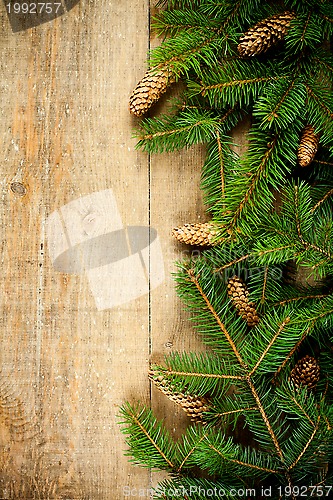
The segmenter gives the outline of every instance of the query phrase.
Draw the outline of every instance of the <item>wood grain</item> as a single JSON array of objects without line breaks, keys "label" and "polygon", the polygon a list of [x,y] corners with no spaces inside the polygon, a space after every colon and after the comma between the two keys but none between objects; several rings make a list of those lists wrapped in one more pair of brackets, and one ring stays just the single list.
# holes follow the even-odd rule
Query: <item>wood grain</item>
[{"label": "wood grain", "polygon": [[[126,445],[117,422],[118,406],[126,400],[150,402],[156,414],[162,418],[176,439],[188,421],[185,413],[148,385],[149,362],[158,361],[173,350],[203,349],[176,294],[171,274],[175,270],[174,261],[189,255],[189,249],[172,240],[171,229],[179,224],[206,220],[199,185],[204,151],[199,146],[177,153],[152,156],[136,151],[132,131],[138,122],[128,113],[128,96],[146,69],[146,58],[149,47],[158,43],[149,32],[150,6],[148,0],[123,0],[119,2],[81,0],[71,11],[52,21],[31,29],[13,33],[1,3],[1,139],[2,143],[0,216],[2,271],[1,275],[0,456],[0,499],[121,499],[126,497],[124,487],[134,496],[149,497],[149,489],[160,476],[131,465],[124,453]],[[108,189],[112,190],[124,226],[150,226],[157,230],[162,246],[166,278],[163,284],[148,294],[111,309],[97,310],[86,274],[62,272],[54,268],[46,222],[49,216],[70,202]],[[153,112],[159,113],[164,110],[165,98]],[[116,288],[121,284],[121,276],[109,285]],[[105,207],[102,217],[109,217]]]},{"label": "wood grain", "polygon": [[58,272],[53,269],[45,233],[45,221],[52,212],[80,197],[112,188],[124,225],[147,225],[149,212],[148,157],[135,151],[131,135],[134,123],[128,112],[128,97],[140,72],[144,69],[149,40],[149,11],[147,2],[125,0],[118,2],[83,0],[69,12],[53,21],[29,30],[12,33],[3,4],[1,4],[1,130],[2,150],[1,173],[1,304],[0,455],[0,498],[42,498],[122,499],[125,484],[133,488],[149,487],[149,472],[131,466],[123,453],[125,444],[117,423],[118,405],[134,396],[148,403],[149,387],[147,376],[149,357],[148,296],[143,296],[125,305],[105,311],[97,311],[86,277]]}]

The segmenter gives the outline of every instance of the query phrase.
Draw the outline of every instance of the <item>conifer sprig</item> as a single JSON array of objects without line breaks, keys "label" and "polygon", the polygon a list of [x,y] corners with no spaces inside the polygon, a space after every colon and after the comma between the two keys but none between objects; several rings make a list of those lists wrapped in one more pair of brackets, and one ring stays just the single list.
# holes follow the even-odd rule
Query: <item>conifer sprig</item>
[{"label": "conifer sprig", "polygon": [[306,97],[306,88],[300,79],[296,78],[290,81],[285,79],[279,82],[272,88],[266,90],[258,99],[254,108],[253,115],[260,121],[260,125],[263,130],[272,128],[285,129],[297,119],[298,121],[301,114],[300,110],[304,108]]},{"label": "conifer sprig", "polygon": [[200,82],[188,81],[189,95],[192,96],[201,95],[205,97],[211,106],[218,107],[235,106],[236,104],[242,106],[247,106],[253,102],[263,91],[269,83],[282,81],[287,79],[288,75],[283,73],[281,68],[280,72],[270,63],[265,65],[255,60],[245,61],[235,59],[222,61],[219,68],[217,66],[214,73],[206,71]]},{"label": "conifer sprig", "polygon": [[215,356],[204,354],[199,355],[194,353],[186,354],[175,353],[165,358],[164,366],[152,365],[152,372],[154,377],[162,376],[168,380],[178,392],[186,392],[200,396],[219,391],[219,393],[226,392],[232,383],[244,380],[244,374],[239,370],[238,366],[227,360],[222,360]]},{"label": "conifer sprig", "polygon": [[302,52],[305,48],[311,50],[315,50],[320,43],[324,40],[326,34],[322,28],[323,21],[321,16],[310,10],[304,14],[299,13],[292,22],[290,28],[285,36],[287,50],[292,54],[296,52]]},{"label": "conifer sprig", "polygon": [[[205,34],[207,31],[207,16],[199,10],[165,10],[160,12],[158,16],[153,19],[152,26],[153,30],[159,35],[164,35],[175,36],[180,31],[198,31],[202,30]],[[211,32],[215,31],[220,32],[221,30],[221,18],[209,19],[209,24]]]},{"label": "conifer sprig", "polygon": [[207,210],[212,213],[213,217],[221,212],[226,210],[226,205],[225,200],[227,191],[229,188],[228,181],[231,177],[231,173],[236,170],[238,161],[237,157],[226,142],[220,132],[217,132],[215,137],[208,145],[208,149],[206,159],[202,169],[201,185],[204,195],[204,200],[207,206]]},{"label": "conifer sprig", "polygon": [[219,115],[212,111],[188,107],[177,114],[173,116],[163,115],[157,118],[148,118],[142,121],[140,128],[135,135],[138,139],[137,147],[141,148],[150,153],[174,151],[185,147],[189,147],[194,144],[211,142],[209,141],[218,134],[222,136],[220,139],[225,144],[230,143],[230,139],[224,135],[240,118],[240,113],[234,110],[227,110]]},{"label": "conifer sprig", "polygon": [[157,421],[150,410],[144,408],[134,407],[127,403],[121,408],[120,415],[123,419],[121,424],[125,424],[124,432],[127,436],[127,442],[130,448],[126,454],[132,456],[132,461],[136,463],[150,468],[165,469],[165,468],[170,470],[174,468],[174,459],[176,447],[167,430],[163,428],[163,424]]},{"label": "conifer sprig", "polygon": [[222,37],[217,33],[212,32],[208,29],[205,30],[201,29],[194,32],[181,31],[171,39],[167,39],[159,46],[151,52],[149,63],[151,67],[160,67],[168,69],[170,73],[178,77],[184,74],[188,74],[190,70],[195,71],[199,76],[204,68],[217,64],[220,55],[226,51],[229,42],[227,37]]}]

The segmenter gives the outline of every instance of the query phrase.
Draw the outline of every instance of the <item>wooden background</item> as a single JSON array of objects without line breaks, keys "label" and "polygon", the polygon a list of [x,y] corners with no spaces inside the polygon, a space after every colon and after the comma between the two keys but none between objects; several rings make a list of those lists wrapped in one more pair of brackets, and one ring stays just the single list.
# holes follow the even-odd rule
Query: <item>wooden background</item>
[{"label": "wooden background", "polygon": [[[125,443],[117,422],[118,406],[126,400],[150,403],[158,416],[164,417],[171,432],[176,438],[187,421],[185,414],[149,385],[147,376],[150,360],[159,361],[172,350],[197,349],[201,346],[176,295],[170,274],[174,269],[174,262],[190,250],[172,240],[170,229],[184,222],[206,221],[199,183],[203,153],[200,147],[174,154],[152,156],[136,151],[132,131],[138,121],[128,114],[128,96],[145,71],[147,50],[155,41],[149,29],[151,10],[148,0],[82,0],[71,11],[51,22],[17,33],[12,32],[3,3],[0,4],[1,26],[1,121],[1,198],[0,202],[1,251],[0,494],[1,499],[53,498],[111,500],[126,498],[124,487],[138,497],[156,482],[158,475],[131,465],[123,454]],[[73,200],[106,189],[113,189],[124,225],[150,225],[158,231],[163,250],[166,278],[163,284],[150,293],[116,308],[98,312],[86,277],[54,271],[45,234],[45,221],[51,213]],[[110,286],[120,286],[116,279]],[[160,113],[162,102],[155,111]]]}]

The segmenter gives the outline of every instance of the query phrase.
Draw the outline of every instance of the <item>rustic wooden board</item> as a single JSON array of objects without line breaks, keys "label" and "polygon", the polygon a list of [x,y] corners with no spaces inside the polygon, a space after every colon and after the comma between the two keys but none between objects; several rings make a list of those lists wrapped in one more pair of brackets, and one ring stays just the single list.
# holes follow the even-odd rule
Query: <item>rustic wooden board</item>
[{"label": "rustic wooden board", "polygon": [[[149,157],[134,150],[135,142],[130,136],[137,121],[128,115],[128,97],[136,82],[144,74],[149,43],[149,2],[140,0],[118,2],[82,0],[71,11],[52,21],[30,29],[13,33],[2,2],[0,8],[2,33],[1,43],[1,236],[2,273],[1,279],[0,466],[0,498],[123,499],[128,491],[138,495],[140,490],[148,490],[157,479],[149,471],[131,466],[123,454],[125,443],[117,422],[118,405],[128,399],[150,402],[159,416],[167,414],[166,422],[176,437],[179,433],[179,422],[186,425],[186,417],[149,386],[147,375],[150,359],[159,360],[172,349],[196,348],[198,344],[176,295],[170,273],[186,249],[172,241],[171,227],[203,217],[203,205],[198,187],[202,157],[200,148],[178,154]],[[162,285],[137,299],[109,309],[97,310],[87,275],[56,271],[50,252],[50,232],[46,222],[52,213],[62,214],[62,207],[72,201],[111,189],[124,226],[151,226],[157,230],[163,251],[166,279]],[[80,221],[69,230],[90,236],[85,224],[97,219],[103,231],[113,218],[106,208],[83,202]],[[115,278],[110,286],[117,290],[123,277]],[[101,288],[105,285],[103,276],[99,276]]]}]

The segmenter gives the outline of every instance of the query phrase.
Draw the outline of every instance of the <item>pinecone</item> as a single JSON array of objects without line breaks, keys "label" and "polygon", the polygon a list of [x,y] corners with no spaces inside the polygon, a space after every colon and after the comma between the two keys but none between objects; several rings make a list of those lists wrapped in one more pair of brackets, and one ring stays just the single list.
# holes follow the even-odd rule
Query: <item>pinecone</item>
[{"label": "pinecone", "polygon": [[299,164],[301,167],[305,167],[309,165],[313,160],[315,156],[318,149],[319,141],[319,134],[314,133],[314,128],[310,125],[308,125],[303,129],[297,154]]},{"label": "pinecone", "polygon": [[216,235],[213,224],[209,223],[196,223],[194,224],[186,224],[181,227],[172,229],[172,234],[179,242],[191,245],[202,246],[214,246],[213,240]]},{"label": "pinecone", "polygon": [[234,276],[228,280],[227,292],[230,299],[232,301],[240,316],[247,322],[248,326],[256,326],[259,321],[259,317],[257,313],[256,308],[254,303],[249,301],[248,298],[249,293],[247,288],[244,282],[238,277]]},{"label": "pinecone", "polygon": [[283,39],[287,32],[291,22],[296,17],[293,12],[286,11],[280,14],[275,15],[258,23],[247,31],[240,39],[238,47],[238,51],[241,57],[254,56],[264,53],[272,46]]},{"label": "pinecone", "polygon": [[308,355],[307,355],[298,361],[294,367],[291,372],[290,377],[297,389],[303,386],[307,386],[310,390],[314,389],[319,379],[320,373],[320,367],[316,359]]},{"label": "pinecone", "polygon": [[161,375],[157,375],[152,369],[149,373],[149,377],[158,389],[164,394],[171,400],[182,407],[186,414],[190,417],[193,422],[204,424],[206,423],[203,419],[203,413],[207,411],[209,407],[209,403],[206,398],[193,395],[184,394],[179,392],[175,391],[174,386],[166,379]]},{"label": "pinecone", "polygon": [[161,69],[153,68],[148,70],[142,79],[137,85],[130,97],[129,103],[130,111],[133,114],[138,117],[144,115],[149,110],[152,105],[156,103],[167,90],[170,84],[175,82],[174,78],[167,69]]}]

